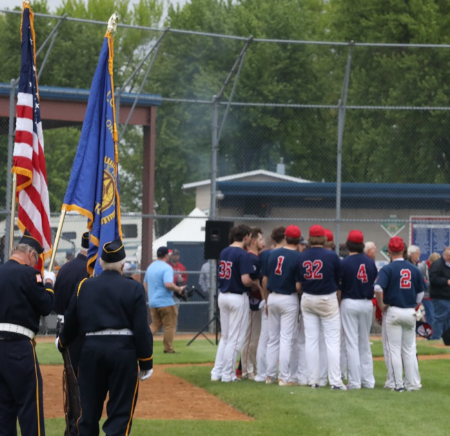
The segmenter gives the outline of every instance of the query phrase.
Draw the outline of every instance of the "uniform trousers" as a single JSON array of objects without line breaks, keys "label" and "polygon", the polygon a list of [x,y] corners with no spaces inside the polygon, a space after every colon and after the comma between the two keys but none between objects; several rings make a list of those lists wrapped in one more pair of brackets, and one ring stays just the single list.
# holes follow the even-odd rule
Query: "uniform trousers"
[{"label": "uniform trousers", "polygon": [[249,313],[249,321],[241,353],[242,375],[243,378],[253,375],[257,372],[257,361],[256,359],[258,343],[261,330],[262,316],[263,309],[258,311],[250,310]]},{"label": "uniform trousers", "polygon": [[384,359],[387,370],[387,374],[385,383],[383,388],[390,389],[394,389],[395,385],[393,367],[391,363],[391,355],[389,351],[389,345],[387,339],[387,334],[385,325],[386,323],[386,313],[382,313],[382,339],[383,351]]},{"label": "uniform trousers", "polygon": [[296,327],[294,331],[294,339],[291,356],[290,367],[290,376],[289,381],[301,385],[306,385],[307,383],[306,349],[305,346],[305,335],[303,317],[301,313],[300,313]]},{"label": "uniform trousers", "polygon": [[103,426],[103,430],[107,436],[121,436],[128,435],[131,430],[132,419],[137,399],[139,382],[136,350],[133,336],[87,336],[81,354],[79,372],[79,379],[82,415],[78,422],[79,436],[99,436],[99,422],[101,418],[103,405],[109,391],[109,397],[106,409],[107,418]]},{"label": "uniform trousers", "polygon": [[152,322],[150,326],[152,335],[154,335],[164,326],[164,334],[163,341],[164,351],[167,353],[173,353],[173,342],[176,330],[177,321],[178,315],[178,308],[176,305],[164,307],[152,308],[151,309]]},{"label": "uniform trousers", "polygon": [[[400,308],[391,306],[387,309],[386,320],[384,324],[394,377],[395,389],[405,388],[408,390],[416,390],[421,388],[421,381],[418,368],[418,362],[416,354],[416,334],[415,329],[416,323],[415,312],[415,308]],[[404,368],[405,380],[403,383],[403,373]]]},{"label": "uniform trousers", "polygon": [[249,309],[249,299],[247,294],[220,293],[218,299],[218,303],[220,311],[221,337],[216,356],[214,368],[211,372],[211,378],[214,380],[220,380],[223,382],[229,382],[236,379],[235,368],[237,358],[242,348],[248,323]]},{"label": "uniform trousers", "polygon": [[22,436],[45,436],[42,385],[42,377],[32,341],[27,338],[15,340],[0,340],[0,436],[17,436],[16,426],[18,418]]},{"label": "uniform trousers", "polygon": [[267,377],[276,378],[277,366],[279,362],[279,379],[286,382],[289,382],[289,366],[291,355],[295,329],[299,313],[299,302],[297,292],[287,295],[271,292],[268,298],[269,326],[269,341],[267,349]]},{"label": "uniform trousers", "polygon": [[348,365],[348,387],[352,389],[360,389],[362,386],[368,388],[373,388],[375,384],[373,372],[373,362],[370,344],[370,332],[373,310],[373,305],[371,300],[363,299],[354,299],[344,298],[341,303],[341,319],[344,332],[346,353]]},{"label": "uniform trousers", "polygon": [[256,357],[257,365],[256,363],[257,373],[255,377],[255,381],[261,382],[265,382],[267,375],[267,364],[266,359],[267,347],[269,339],[269,325],[268,316],[266,313],[266,306],[261,309],[262,314],[261,317],[261,331],[258,344]]},{"label": "uniform trousers", "polygon": [[301,304],[305,327],[306,347],[306,357],[308,373],[308,384],[313,385],[319,384],[320,376],[320,367],[319,346],[320,328],[322,325],[325,338],[325,342],[327,354],[328,377],[330,385],[335,386],[342,386],[340,363],[340,344],[341,328],[339,306],[336,293],[324,295],[315,295],[304,293]]}]

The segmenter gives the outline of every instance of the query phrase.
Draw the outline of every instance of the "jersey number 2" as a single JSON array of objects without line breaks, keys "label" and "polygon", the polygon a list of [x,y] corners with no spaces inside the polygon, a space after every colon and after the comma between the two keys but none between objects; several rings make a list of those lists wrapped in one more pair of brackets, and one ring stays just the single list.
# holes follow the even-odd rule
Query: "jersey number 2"
[{"label": "jersey number 2", "polygon": [[231,277],[232,265],[233,263],[229,261],[221,261],[219,265],[219,278],[222,279],[228,279],[228,281]]},{"label": "jersey number 2", "polygon": [[401,271],[400,288],[403,289],[411,289],[411,271],[408,269],[402,269]]},{"label": "jersey number 2", "polygon": [[365,264],[361,264],[359,267],[359,269],[357,274],[357,278],[359,281],[360,279],[362,283],[367,283],[368,281],[367,273]]},{"label": "jersey number 2", "polygon": [[315,260],[314,262],[308,261],[304,261],[303,263],[303,267],[306,268],[306,272],[303,277],[307,280],[320,280],[323,278],[323,274],[321,273],[320,272],[323,266],[323,262],[320,260]]}]

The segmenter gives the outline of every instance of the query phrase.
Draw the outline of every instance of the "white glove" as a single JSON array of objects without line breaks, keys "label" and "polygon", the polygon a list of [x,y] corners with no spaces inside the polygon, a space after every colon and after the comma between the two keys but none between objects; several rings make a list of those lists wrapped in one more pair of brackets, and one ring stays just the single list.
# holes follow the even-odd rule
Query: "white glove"
[{"label": "white glove", "polygon": [[259,310],[263,309],[264,308],[266,304],[266,300],[263,299],[259,304]]},{"label": "white glove", "polygon": [[50,271],[44,270],[44,284],[47,280],[51,280],[53,286],[53,283],[54,285],[56,279],[56,275],[52,272]]},{"label": "white glove", "polygon": [[151,370],[141,370],[139,374],[139,379],[142,381],[144,381],[150,378],[153,373],[153,369],[149,369]]},{"label": "white glove", "polygon": [[419,309],[415,311],[415,316],[417,321],[421,321],[422,319],[422,312],[420,308]]},{"label": "white glove", "polygon": [[59,351],[59,345],[58,347],[59,343],[59,337],[57,337],[55,341],[55,345],[57,350]]}]

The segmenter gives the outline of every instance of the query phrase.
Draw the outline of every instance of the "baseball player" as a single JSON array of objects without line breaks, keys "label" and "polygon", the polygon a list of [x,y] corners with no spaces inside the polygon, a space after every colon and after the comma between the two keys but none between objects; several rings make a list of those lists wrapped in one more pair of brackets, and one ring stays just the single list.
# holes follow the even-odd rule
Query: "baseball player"
[{"label": "baseball player", "polygon": [[249,253],[245,249],[249,246],[251,235],[251,228],[246,225],[240,225],[233,228],[234,236],[234,242],[222,251],[220,255],[218,270],[218,280],[219,292],[218,303],[220,311],[221,333],[221,338],[217,352],[214,367],[211,373],[211,381],[231,382],[237,380],[235,369],[236,361],[243,344],[248,323],[249,304],[248,294],[254,282],[250,276],[254,271]]},{"label": "baseball player", "polygon": [[[261,330],[257,349],[256,360],[257,373],[254,380],[258,382],[265,382],[267,378],[267,372],[266,355],[269,338],[269,328],[267,307],[265,304],[265,300],[263,300],[261,310],[262,313]],[[272,230],[271,237],[274,249],[282,248],[285,244],[285,226],[278,226]],[[262,251],[260,255],[261,271],[261,275],[262,275],[269,256],[273,249]]]},{"label": "baseball player", "polygon": [[286,246],[271,251],[263,272],[263,287],[269,291],[268,302],[269,332],[269,341],[267,349],[267,375],[266,384],[274,383],[276,379],[277,363],[279,363],[279,376],[278,385],[283,386],[289,385],[289,365],[294,335],[299,312],[299,305],[298,292],[300,288],[297,269],[297,265],[300,254],[297,250],[301,234],[300,230],[297,226],[289,225],[285,231]]},{"label": "baseball player", "polygon": [[340,259],[333,251],[328,250],[323,247],[326,241],[324,228],[319,225],[312,225],[309,232],[309,249],[299,255],[298,270],[300,275],[301,287],[303,293],[302,297],[301,306],[305,328],[306,344],[306,357],[308,373],[308,384],[314,388],[319,387],[320,370],[319,365],[319,347],[320,327],[322,326],[324,332],[327,351],[328,376],[331,389],[345,390],[346,386],[342,382],[340,368],[340,336],[341,330],[339,306],[337,296],[337,292],[340,275]]},{"label": "baseball player", "polygon": [[[415,329],[416,325],[415,308],[422,300],[426,288],[426,284],[419,269],[403,258],[403,253],[405,246],[403,240],[397,236],[390,239],[388,246],[388,253],[392,260],[390,264],[386,265],[380,270],[375,283],[375,290],[378,304],[383,314],[383,323],[382,327],[385,331],[394,376],[395,390],[399,392],[419,390],[421,386],[421,382],[416,354],[416,336]],[[405,380],[403,382],[402,365],[404,369]]]},{"label": "baseball player", "polygon": [[348,389],[373,388],[375,384],[372,355],[370,345],[370,331],[372,319],[373,307],[372,301],[374,284],[377,274],[375,262],[363,253],[364,248],[363,235],[359,230],[353,230],[349,232],[346,245],[350,255],[341,262],[341,303],[340,307],[342,324],[345,338],[345,346],[349,372]]},{"label": "baseball player", "polygon": [[[256,371],[256,356],[259,338],[261,330],[262,314],[264,310],[260,309],[260,304],[263,299],[258,288],[250,292],[249,299],[250,310],[249,313],[249,322],[241,354],[242,378],[254,379]],[[258,227],[253,227],[251,234],[251,238],[248,250],[253,265],[254,271],[250,276],[253,280],[261,280],[261,267],[259,255],[265,246],[262,235],[262,230]]]}]

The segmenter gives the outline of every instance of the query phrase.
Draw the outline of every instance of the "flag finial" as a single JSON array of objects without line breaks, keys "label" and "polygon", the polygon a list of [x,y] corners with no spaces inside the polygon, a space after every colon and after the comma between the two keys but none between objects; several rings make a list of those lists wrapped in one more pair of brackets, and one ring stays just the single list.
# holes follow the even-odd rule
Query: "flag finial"
[{"label": "flag finial", "polygon": [[115,12],[110,18],[108,22],[107,29],[108,30],[111,32],[115,32],[118,24],[119,19],[119,15],[118,12]]}]

